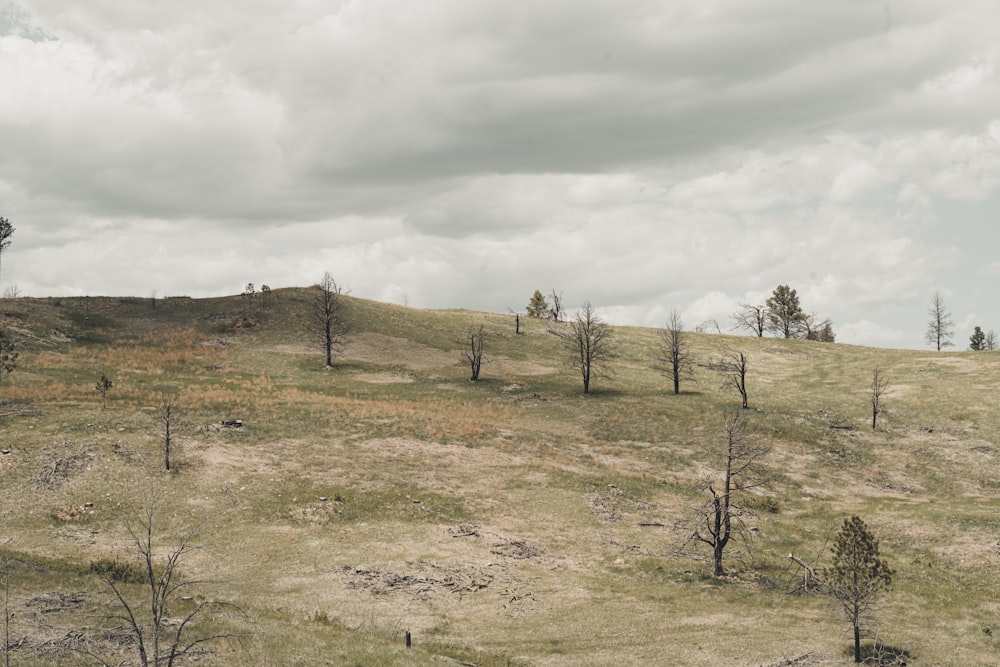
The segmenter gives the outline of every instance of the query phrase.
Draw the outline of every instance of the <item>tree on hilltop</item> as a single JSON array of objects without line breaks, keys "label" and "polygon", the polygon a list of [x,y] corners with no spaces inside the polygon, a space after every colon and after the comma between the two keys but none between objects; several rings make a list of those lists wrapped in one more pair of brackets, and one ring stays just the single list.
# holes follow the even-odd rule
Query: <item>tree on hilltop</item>
[{"label": "tree on hilltop", "polygon": [[787,339],[800,337],[803,330],[806,316],[801,307],[796,290],[791,288],[787,285],[778,285],[766,302],[767,314],[767,329]]},{"label": "tree on hilltop", "polygon": [[937,351],[941,351],[945,347],[949,347],[953,345],[950,340],[954,330],[954,323],[951,319],[951,314],[945,307],[943,299],[939,292],[934,292],[928,312],[930,318],[924,339],[931,345],[935,345]]},{"label": "tree on hilltop", "polygon": [[0,260],[2,260],[3,252],[11,243],[11,237],[14,233],[15,229],[8,219],[0,216]]},{"label": "tree on hilltop", "polygon": [[325,272],[319,284],[317,285],[308,324],[311,336],[325,356],[325,368],[333,369],[332,359],[335,352],[345,344],[347,335],[351,332],[351,326],[346,317],[343,298],[347,293],[333,278],[330,272]]},{"label": "tree on hilltop", "polygon": [[986,335],[982,330],[980,326],[975,326],[973,334],[970,337],[970,345],[969,349],[973,351],[981,351],[986,349]]},{"label": "tree on hilltop", "polygon": [[758,337],[763,337],[764,333],[767,329],[767,306],[759,304],[740,303],[738,311],[731,316],[733,323],[733,329],[746,329],[750,331]]},{"label": "tree on hilltop", "polygon": [[543,318],[549,315],[549,305],[540,290],[535,290],[535,291],[528,303],[526,310],[528,316],[534,318]]}]

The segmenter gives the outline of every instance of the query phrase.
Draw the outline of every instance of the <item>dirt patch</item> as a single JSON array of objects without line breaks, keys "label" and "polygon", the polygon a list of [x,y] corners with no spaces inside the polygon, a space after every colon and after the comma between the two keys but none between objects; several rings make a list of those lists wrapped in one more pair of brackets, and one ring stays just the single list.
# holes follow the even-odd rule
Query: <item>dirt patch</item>
[{"label": "dirt patch", "polygon": [[416,381],[412,375],[404,373],[386,372],[384,373],[372,373],[355,375],[356,379],[373,384],[393,384],[410,383]]},{"label": "dirt patch", "polygon": [[540,557],[543,552],[538,548],[522,540],[510,539],[506,539],[494,544],[490,553],[516,560],[520,560],[536,558]]},{"label": "dirt patch", "polygon": [[596,494],[591,495],[589,499],[590,511],[605,521],[612,522],[618,522],[623,520],[630,504],[624,493],[613,485],[609,485],[606,490]]},{"label": "dirt patch", "polygon": [[412,572],[400,572],[374,567],[345,565],[340,568],[341,573],[346,579],[348,589],[363,590],[375,595],[384,595],[400,592],[423,599],[442,593],[458,595],[460,597],[487,589],[497,576],[486,567],[471,565],[445,566],[426,562],[419,562],[411,565]]}]

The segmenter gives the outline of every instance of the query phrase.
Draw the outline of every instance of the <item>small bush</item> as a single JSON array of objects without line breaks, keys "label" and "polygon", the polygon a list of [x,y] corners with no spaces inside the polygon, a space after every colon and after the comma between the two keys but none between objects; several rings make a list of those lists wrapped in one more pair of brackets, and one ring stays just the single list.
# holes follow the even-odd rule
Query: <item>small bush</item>
[{"label": "small bush", "polygon": [[141,566],[137,563],[123,562],[105,558],[90,562],[89,569],[90,572],[103,578],[123,583],[140,584],[145,581],[145,572]]},{"label": "small bush", "polygon": [[744,504],[753,510],[761,513],[776,514],[780,512],[780,506],[778,500],[772,497],[764,496],[749,496]]}]

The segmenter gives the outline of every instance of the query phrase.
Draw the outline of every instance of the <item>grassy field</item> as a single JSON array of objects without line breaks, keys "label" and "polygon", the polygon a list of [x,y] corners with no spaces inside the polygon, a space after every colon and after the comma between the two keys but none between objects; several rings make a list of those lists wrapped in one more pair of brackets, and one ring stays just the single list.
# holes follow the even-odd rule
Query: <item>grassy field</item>
[{"label": "grassy field", "polygon": [[[832,665],[852,663],[850,630],[829,598],[804,592],[790,553],[822,567],[830,561],[829,542],[845,517],[858,513],[876,533],[897,577],[878,612],[877,636],[919,665],[1000,665],[998,421],[995,412],[1000,366],[998,353],[902,351],[713,334],[688,335],[699,365],[677,397],[654,363],[658,331],[617,327],[614,374],[596,379],[586,397],[561,344],[566,324],[524,319],[518,336],[511,316],[464,311],[428,311],[347,298],[353,333],[332,371],[304,333],[312,295],[305,289],[274,290],[271,305],[246,311],[239,296],[211,299],[65,298],[3,301],[0,322],[22,351],[17,367],[0,388],[0,482],[0,585],[5,580],[11,665],[117,664],[134,659],[110,590],[90,569],[94,561],[132,562],[127,523],[155,501],[156,537],[164,553],[196,525],[200,548],[181,563],[184,577],[203,581],[173,614],[202,599],[227,600],[247,611],[248,619],[194,628],[201,632],[234,631],[242,641],[215,644],[200,664],[263,665]],[[750,547],[734,543],[727,552],[727,578],[712,578],[708,553],[681,549],[700,481],[719,470],[725,412],[740,400],[706,364],[728,349],[748,355],[749,419],[770,450],[766,462],[775,479],[757,500]],[[173,471],[165,473],[155,406],[164,391],[174,393],[181,409]],[[470,383],[458,350],[466,329],[480,324],[490,332],[481,382]],[[876,365],[890,381],[877,431],[870,429],[869,392]],[[94,385],[104,372],[114,382],[104,407]],[[242,419],[242,429],[219,428],[228,419]],[[140,600],[141,588],[128,583],[127,593]]]}]

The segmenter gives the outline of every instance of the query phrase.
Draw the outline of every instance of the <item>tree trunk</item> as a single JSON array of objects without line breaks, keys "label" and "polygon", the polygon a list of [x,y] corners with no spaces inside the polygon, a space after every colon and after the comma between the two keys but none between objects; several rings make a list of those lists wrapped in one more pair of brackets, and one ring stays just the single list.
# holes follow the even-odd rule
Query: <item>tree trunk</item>
[{"label": "tree trunk", "polygon": [[854,625],[854,641],[855,647],[854,654],[854,659],[855,663],[861,663],[860,640],[860,627],[856,622]]}]

